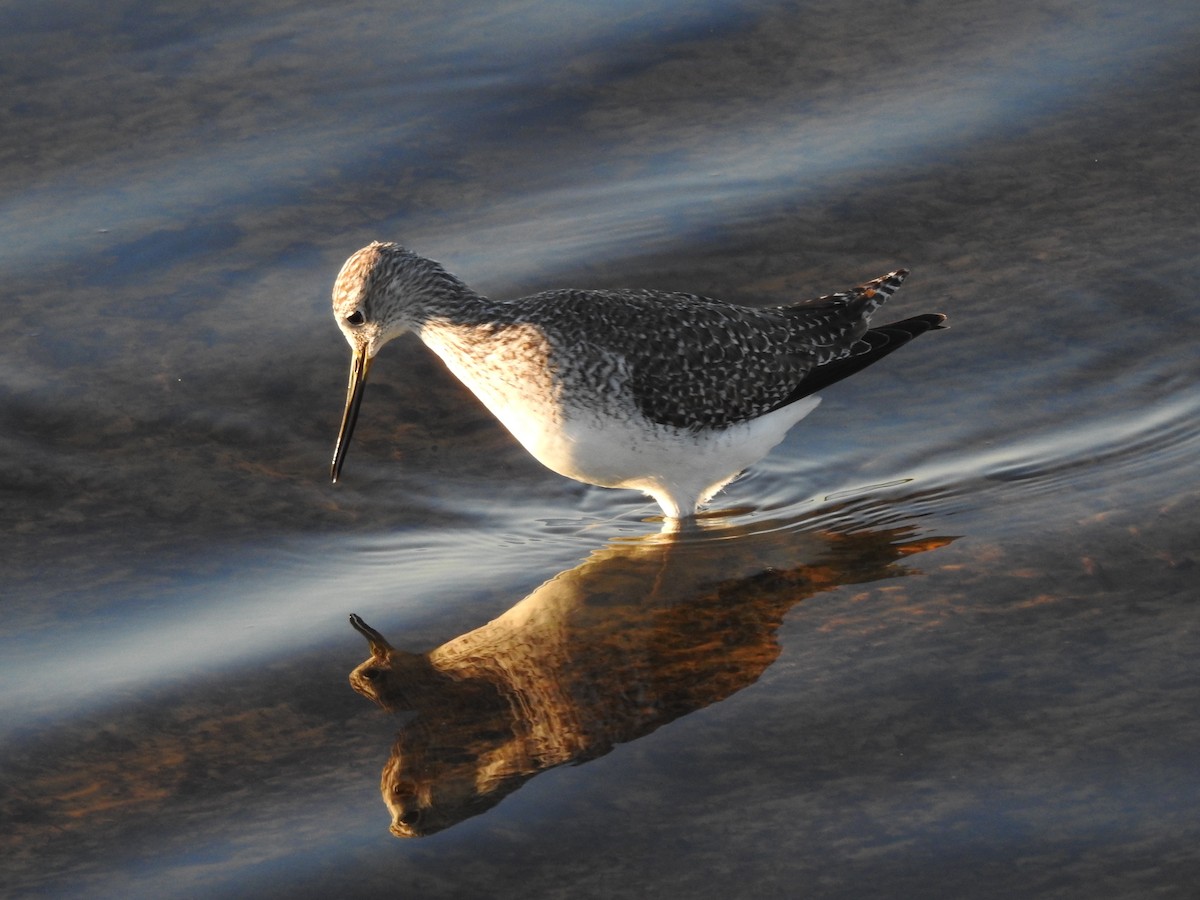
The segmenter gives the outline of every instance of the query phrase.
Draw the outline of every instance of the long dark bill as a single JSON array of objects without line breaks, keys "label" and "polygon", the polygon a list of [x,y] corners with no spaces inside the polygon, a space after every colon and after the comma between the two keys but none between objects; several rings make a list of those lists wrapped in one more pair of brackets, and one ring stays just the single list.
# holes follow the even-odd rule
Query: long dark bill
[{"label": "long dark bill", "polygon": [[331,480],[334,484],[338,481],[348,447],[357,419],[371,363],[371,359],[363,348],[356,347],[353,351],[345,408],[331,465]]}]

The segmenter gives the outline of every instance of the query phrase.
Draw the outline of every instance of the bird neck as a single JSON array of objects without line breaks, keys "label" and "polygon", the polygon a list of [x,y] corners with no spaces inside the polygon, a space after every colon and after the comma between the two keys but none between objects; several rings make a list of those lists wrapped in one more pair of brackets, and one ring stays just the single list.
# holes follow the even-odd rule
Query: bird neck
[{"label": "bird neck", "polygon": [[412,310],[413,325],[419,331],[434,323],[457,327],[470,326],[494,320],[504,306],[474,291],[455,277],[446,273],[438,273],[442,276],[419,292],[420,301]]}]

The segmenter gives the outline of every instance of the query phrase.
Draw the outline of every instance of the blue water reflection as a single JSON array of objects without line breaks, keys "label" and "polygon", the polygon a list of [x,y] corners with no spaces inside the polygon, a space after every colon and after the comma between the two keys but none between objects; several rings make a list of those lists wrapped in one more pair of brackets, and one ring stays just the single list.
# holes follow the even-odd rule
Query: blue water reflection
[{"label": "blue water reflection", "polygon": [[[933,60],[908,58],[882,36],[864,42],[863,72],[799,99],[791,89],[744,103],[702,133],[668,104],[634,124],[587,113],[586,103],[545,104],[588,56],[599,53],[609,65],[588,77],[602,81],[626,74],[621,51],[635,34],[646,65],[664,55],[655,32],[682,43],[744,19],[726,4],[674,5],[648,12],[629,4],[601,12],[585,4],[489,6],[381,17],[355,36],[356,53],[321,59],[306,77],[305,113],[263,129],[226,136],[185,128],[187,156],[174,147],[155,162],[138,166],[135,189],[130,189],[127,150],[89,162],[78,174],[60,173],[57,184],[9,195],[0,207],[0,265],[9,271],[67,263],[85,254],[131,254],[126,273],[141,271],[147,262],[121,236],[213,216],[215,207],[285,205],[337,187],[348,171],[361,167],[387,181],[412,168],[428,177],[465,177],[481,135],[509,144],[516,167],[504,170],[504,184],[480,180],[489,198],[472,210],[406,208],[373,228],[452,258],[467,275],[513,278],[532,265],[545,270],[569,265],[580,256],[612,258],[707,234],[715,221],[729,228],[785,194],[835,193],[847,178],[938,159],[1089,102],[1092,96],[1152,74],[1154,58],[1182,38],[1195,15],[1187,2],[1161,2],[1135,7],[1119,4],[1096,13],[972,33]],[[124,66],[175,65],[215,52],[210,46],[171,43],[168,59],[128,56]],[[333,12],[315,15],[305,28],[346,27]],[[242,41],[242,24],[206,39],[213,44]],[[186,229],[189,241],[207,244],[207,234]]]}]

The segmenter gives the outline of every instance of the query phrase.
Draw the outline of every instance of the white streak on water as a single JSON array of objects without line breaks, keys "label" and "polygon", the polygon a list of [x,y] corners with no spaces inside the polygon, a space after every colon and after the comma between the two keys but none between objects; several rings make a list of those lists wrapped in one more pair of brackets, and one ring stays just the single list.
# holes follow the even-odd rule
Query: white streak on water
[{"label": "white streak on water", "polygon": [[[1191,4],[1162,0],[1151,5],[1114,5],[1110,15],[1063,23],[1035,34],[1012,30],[1007,46],[996,47],[993,34],[979,34],[987,46],[963,46],[955,56],[897,74],[888,87],[857,96],[849,84],[843,101],[800,114],[795,97],[780,97],[716,128],[699,150],[686,135],[662,131],[662,151],[677,150],[667,170],[634,158],[631,174],[615,179],[599,157],[584,155],[562,171],[559,185],[487,200],[481,208],[448,210],[392,223],[407,243],[497,278],[511,277],[535,263],[545,269],[583,257],[595,259],[644,252],[649,241],[686,240],[717,223],[752,216],[756,208],[800,191],[832,191],[849,172],[881,172],[898,163],[917,163],[937,152],[1005,136],[1007,131],[1128,81],[1130,67],[1154,46],[1186,43],[1195,14]],[[65,171],[59,185],[32,189],[0,202],[0,271],[16,273],[102,251],[113,241],[99,230],[134,236],[217,206],[287,204],[305,182],[316,186],[328,172],[389,148],[418,146],[430,130],[469,140],[474,126],[509,113],[490,111],[496,96],[514,97],[558,82],[575,59],[624,39],[634,3],[605,14],[618,25],[608,30],[580,5],[519,4],[458,21],[459,35],[422,45],[422,30],[410,28],[397,55],[405,67],[394,75],[403,87],[339,118],[328,111],[279,131],[223,143],[204,142],[196,154],[162,161],[132,175],[125,169],[107,179],[86,178],[83,173],[106,170],[105,160],[91,160],[75,177]],[[708,4],[706,15],[727,16],[722,4]],[[872,65],[888,65],[888,56],[872,53]],[[453,58],[470,64],[466,72],[454,72]],[[452,59],[444,58],[446,44],[459,48]],[[529,83],[533,72],[546,84]]]}]

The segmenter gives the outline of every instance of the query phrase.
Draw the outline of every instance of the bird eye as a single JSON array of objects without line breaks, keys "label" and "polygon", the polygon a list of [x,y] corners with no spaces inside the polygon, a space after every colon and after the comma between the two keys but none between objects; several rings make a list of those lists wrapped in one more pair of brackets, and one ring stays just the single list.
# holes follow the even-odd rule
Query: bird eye
[{"label": "bird eye", "polygon": [[357,326],[361,325],[365,322],[365,318],[361,310],[356,310],[345,317],[345,322],[352,326]]}]

